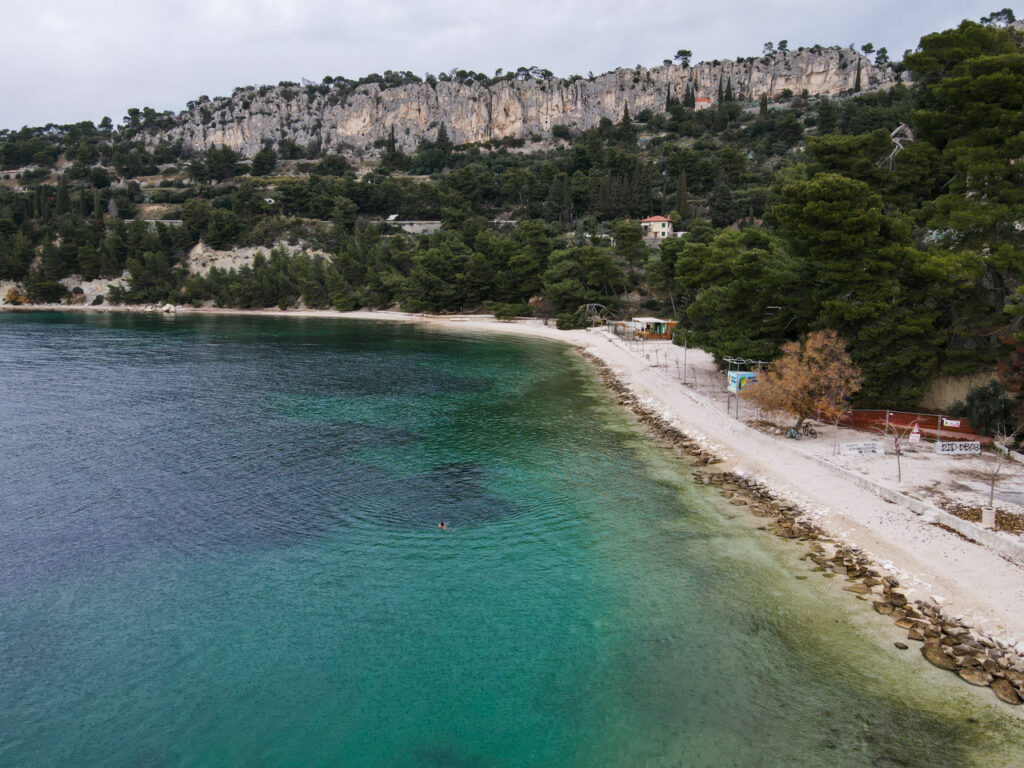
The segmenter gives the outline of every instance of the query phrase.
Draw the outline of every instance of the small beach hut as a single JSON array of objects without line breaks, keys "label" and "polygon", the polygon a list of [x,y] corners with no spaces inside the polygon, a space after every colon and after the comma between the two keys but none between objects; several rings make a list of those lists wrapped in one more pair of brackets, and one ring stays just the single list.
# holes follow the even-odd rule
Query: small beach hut
[{"label": "small beach hut", "polygon": [[674,329],[677,325],[677,321],[668,320],[651,317],[638,317],[632,319],[630,322],[637,337],[647,340],[671,340]]}]

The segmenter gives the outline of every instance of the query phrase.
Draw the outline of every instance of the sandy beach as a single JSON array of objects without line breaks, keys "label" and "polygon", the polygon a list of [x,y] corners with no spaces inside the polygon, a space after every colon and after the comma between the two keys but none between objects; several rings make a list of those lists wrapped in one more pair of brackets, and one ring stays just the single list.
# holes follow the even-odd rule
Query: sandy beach
[{"label": "sandy beach", "polygon": [[[898,579],[909,599],[935,601],[949,616],[960,617],[978,632],[1024,648],[1024,566],[1005,555],[936,526],[903,505],[895,503],[822,466],[813,449],[823,454],[833,440],[827,435],[813,445],[791,441],[757,431],[727,413],[715,396],[709,377],[714,375],[710,356],[698,350],[688,350],[686,386],[680,382],[681,370],[665,357],[682,351],[665,343],[661,351],[649,343],[643,350],[599,329],[564,331],[531,319],[504,323],[485,316],[429,316],[387,311],[359,311],[343,313],[327,310],[238,310],[180,307],[174,311],[183,314],[281,315],[287,317],[340,318],[423,324],[460,331],[517,334],[568,343],[604,362],[641,402],[722,459],[719,469],[758,479],[779,495],[802,506],[807,518],[832,538],[859,549],[883,571]],[[61,307],[33,308],[85,311],[139,311],[122,307]],[[877,473],[884,482],[889,463],[860,471]]]}]

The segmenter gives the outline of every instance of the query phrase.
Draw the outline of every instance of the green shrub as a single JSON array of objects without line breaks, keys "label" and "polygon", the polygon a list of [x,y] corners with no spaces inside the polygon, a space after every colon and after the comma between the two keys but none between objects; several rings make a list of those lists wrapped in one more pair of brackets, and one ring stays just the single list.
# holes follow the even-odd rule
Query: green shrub
[{"label": "green shrub", "polygon": [[556,328],[560,330],[570,330],[584,327],[580,322],[577,316],[572,313],[565,312],[557,315],[556,320]]},{"label": "green shrub", "polygon": [[1007,434],[1013,431],[1013,423],[1012,402],[998,381],[992,380],[987,384],[971,389],[968,393],[965,400],[956,402],[948,409],[950,415],[966,417],[977,432],[984,435],[992,435],[1002,432]]},{"label": "green shrub", "polygon": [[67,288],[61,283],[43,278],[40,270],[33,270],[25,281],[25,289],[30,302],[35,303],[57,303],[70,294]]},{"label": "green shrub", "polygon": [[551,132],[553,137],[567,141],[571,140],[571,134],[570,129],[567,125],[561,124],[552,125]]},{"label": "green shrub", "polygon": [[530,307],[525,303],[515,303],[485,302],[485,306],[493,313],[496,319],[504,321],[510,321],[520,317],[527,317],[533,315]]}]

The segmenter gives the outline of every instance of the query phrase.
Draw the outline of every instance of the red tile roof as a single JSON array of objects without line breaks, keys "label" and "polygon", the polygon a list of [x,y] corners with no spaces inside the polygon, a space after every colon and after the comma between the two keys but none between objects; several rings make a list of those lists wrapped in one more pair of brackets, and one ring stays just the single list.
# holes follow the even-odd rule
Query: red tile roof
[{"label": "red tile roof", "polygon": [[641,223],[651,223],[670,222],[670,219],[662,216],[652,216],[641,220]]}]

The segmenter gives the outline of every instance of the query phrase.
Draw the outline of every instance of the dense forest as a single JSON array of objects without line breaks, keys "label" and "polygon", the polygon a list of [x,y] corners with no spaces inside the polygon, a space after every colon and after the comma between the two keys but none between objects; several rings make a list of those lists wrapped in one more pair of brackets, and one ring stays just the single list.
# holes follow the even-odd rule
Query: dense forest
[{"label": "dense forest", "polygon": [[[226,147],[192,155],[186,146],[149,141],[161,118],[151,109],[131,110],[119,127],[110,120],[0,132],[0,280],[14,282],[3,298],[9,303],[81,301],[82,291],[67,280],[126,277],[94,302],[131,303],[174,302],[232,307],[389,307],[432,312],[490,310],[502,317],[531,314],[555,318],[561,328],[589,321],[579,308],[597,303],[616,313],[656,312],[680,318],[680,337],[715,353],[771,360],[783,344],[817,328],[836,330],[865,376],[860,401],[890,407],[915,406],[936,377],[998,369],[1004,390],[1019,398],[1024,382],[1024,47],[1011,12],[1004,11],[924,38],[901,62],[913,81],[886,91],[815,98],[785,92],[777,101],[739,102],[725,81],[711,109],[695,110],[689,98],[578,133],[556,125],[549,135],[455,147],[444,132],[406,156],[388,139],[371,165],[284,141],[266,146],[248,162]],[[200,242],[213,249],[262,247],[250,266],[198,273],[188,268],[188,253]],[[639,218],[665,214],[684,235],[651,245],[644,240]],[[443,226],[432,234],[408,235],[385,220],[395,213],[402,220],[439,220]]]}]

